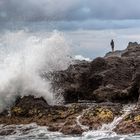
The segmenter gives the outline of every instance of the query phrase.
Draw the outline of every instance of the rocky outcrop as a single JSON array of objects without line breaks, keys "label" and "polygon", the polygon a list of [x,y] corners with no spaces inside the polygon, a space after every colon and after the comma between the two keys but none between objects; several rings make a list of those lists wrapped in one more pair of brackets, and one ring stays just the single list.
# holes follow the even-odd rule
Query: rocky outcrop
[{"label": "rocky outcrop", "polygon": [[139,44],[136,42],[129,42],[128,47],[124,50],[117,50],[113,52],[108,52],[105,56],[105,58],[110,57],[115,57],[113,56],[120,57],[138,57],[140,54],[140,44]]},{"label": "rocky outcrop", "polygon": [[43,115],[43,114],[48,107],[48,105],[45,99],[41,97],[42,98],[34,98],[36,97],[29,95],[31,96],[25,96],[22,98],[18,97],[20,98],[17,98],[17,99],[14,106],[11,109],[11,115],[14,116],[21,117],[19,116],[25,117],[39,115],[39,116]]},{"label": "rocky outcrop", "polygon": [[140,44],[136,43],[138,42],[131,43],[133,42],[129,42],[128,46],[124,53],[123,52],[121,56],[124,57],[139,57],[140,55]]},{"label": "rocky outcrop", "polygon": [[140,45],[136,43],[129,43],[129,44],[126,50],[121,52],[121,56],[117,57],[113,56],[114,52],[108,57],[101,58],[101,57],[95,59],[91,62],[89,62],[83,61],[82,63],[78,63],[73,65],[70,65],[68,69],[54,74],[54,78],[53,83],[57,88],[56,93],[58,89],[61,89],[62,93],[62,94],[66,103],[74,102],[78,102],[80,100],[91,100],[97,102],[109,102],[107,101],[122,103],[135,102],[138,100],[139,94],[139,87],[138,82],[140,71],[139,73],[140,65]]}]

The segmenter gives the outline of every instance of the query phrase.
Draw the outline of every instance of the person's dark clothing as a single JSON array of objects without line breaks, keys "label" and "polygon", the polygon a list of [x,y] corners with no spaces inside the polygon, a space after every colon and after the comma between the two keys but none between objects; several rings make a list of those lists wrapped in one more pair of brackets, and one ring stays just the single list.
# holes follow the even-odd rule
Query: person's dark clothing
[{"label": "person's dark clothing", "polygon": [[110,44],[112,49],[112,53],[114,50],[114,41],[112,39]]}]

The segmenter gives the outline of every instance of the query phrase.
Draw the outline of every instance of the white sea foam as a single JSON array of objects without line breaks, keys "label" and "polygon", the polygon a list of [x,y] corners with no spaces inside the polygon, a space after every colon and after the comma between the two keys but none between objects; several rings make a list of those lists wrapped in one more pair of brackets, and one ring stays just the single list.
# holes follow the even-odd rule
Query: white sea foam
[{"label": "white sea foam", "polygon": [[58,70],[66,69],[70,62],[71,62],[70,57],[68,57],[70,54],[70,48],[67,42],[62,34],[57,32],[52,33],[49,37],[43,36],[36,36],[30,33],[23,31],[19,31],[17,32],[6,32],[5,34],[1,35],[0,36],[0,111],[1,111],[6,107],[10,105],[14,101],[16,96],[20,95],[22,96],[30,94],[32,94],[38,97],[42,96],[46,99],[49,104],[54,103],[53,94],[50,90],[50,82],[43,79],[40,75],[45,72],[47,73],[48,72]]},{"label": "white sea foam", "polygon": [[68,136],[61,134],[63,133],[57,132],[52,132],[48,131],[47,127],[43,126],[39,126],[34,123],[26,125],[11,125],[7,126],[3,125],[0,125],[0,132],[6,132],[12,130],[11,134],[4,136],[0,136],[0,139],[5,140],[13,140],[17,139],[19,140],[28,139],[37,140],[41,139],[58,140],[128,140],[128,137],[131,140],[135,140],[140,138],[140,136],[122,135],[118,135],[114,132],[108,131],[104,131],[96,130],[85,132],[81,135],[83,136],[71,136],[73,135]]},{"label": "white sea foam", "polygon": [[83,56],[81,55],[75,55],[74,59],[79,60],[80,60],[83,61],[81,60],[91,61],[91,59]]}]

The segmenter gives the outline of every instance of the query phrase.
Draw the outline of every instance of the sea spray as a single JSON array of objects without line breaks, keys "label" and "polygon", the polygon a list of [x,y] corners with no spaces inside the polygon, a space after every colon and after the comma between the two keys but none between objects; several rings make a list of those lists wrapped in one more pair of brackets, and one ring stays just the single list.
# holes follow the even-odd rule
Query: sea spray
[{"label": "sea spray", "polygon": [[51,104],[55,102],[53,94],[50,90],[50,81],[47,80],[42,78],[41,75],[43,73],[54,72],[52,71],[62,70],[66,69],[71,62],[70,53],[70,48],[67,42],[62,34],[58,32],[54,32],[50,37],[38,36],[36,36],[30,33],[23,31],[20,31],[16,32],[7,32],[2,36],[0,38],[0,78],[1,76],[0,83],[0,111],[9,106],[15,101],[16,96],[22,96],[31,94],[37,97],[43,96],[47,101],[47,102]]}]

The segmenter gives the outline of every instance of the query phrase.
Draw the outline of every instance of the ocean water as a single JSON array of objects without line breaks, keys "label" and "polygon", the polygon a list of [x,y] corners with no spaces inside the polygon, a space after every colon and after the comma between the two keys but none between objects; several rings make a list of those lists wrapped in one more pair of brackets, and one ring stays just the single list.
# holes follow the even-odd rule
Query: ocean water
[{"label": "ocean water", "polygon": [[68,136],[61,134],[63,133],[57,132],[49,132],[46,127],[37,126],[36,124],[31,124],[27,125],[18,125],[2,126],[1,124],[0,129],[0,131],[9,130],[14,130],[11,135],[4,136],[0,136],[0,139],[3,140],[138,140],[140,139],[140,135],[136,135],[132,134],[128,135],[118,135],[114,132],[112,131],[94,130],[86,132],[83,133],[82,136],[75,136],[77,135],[71,136],[73,135]]}]

